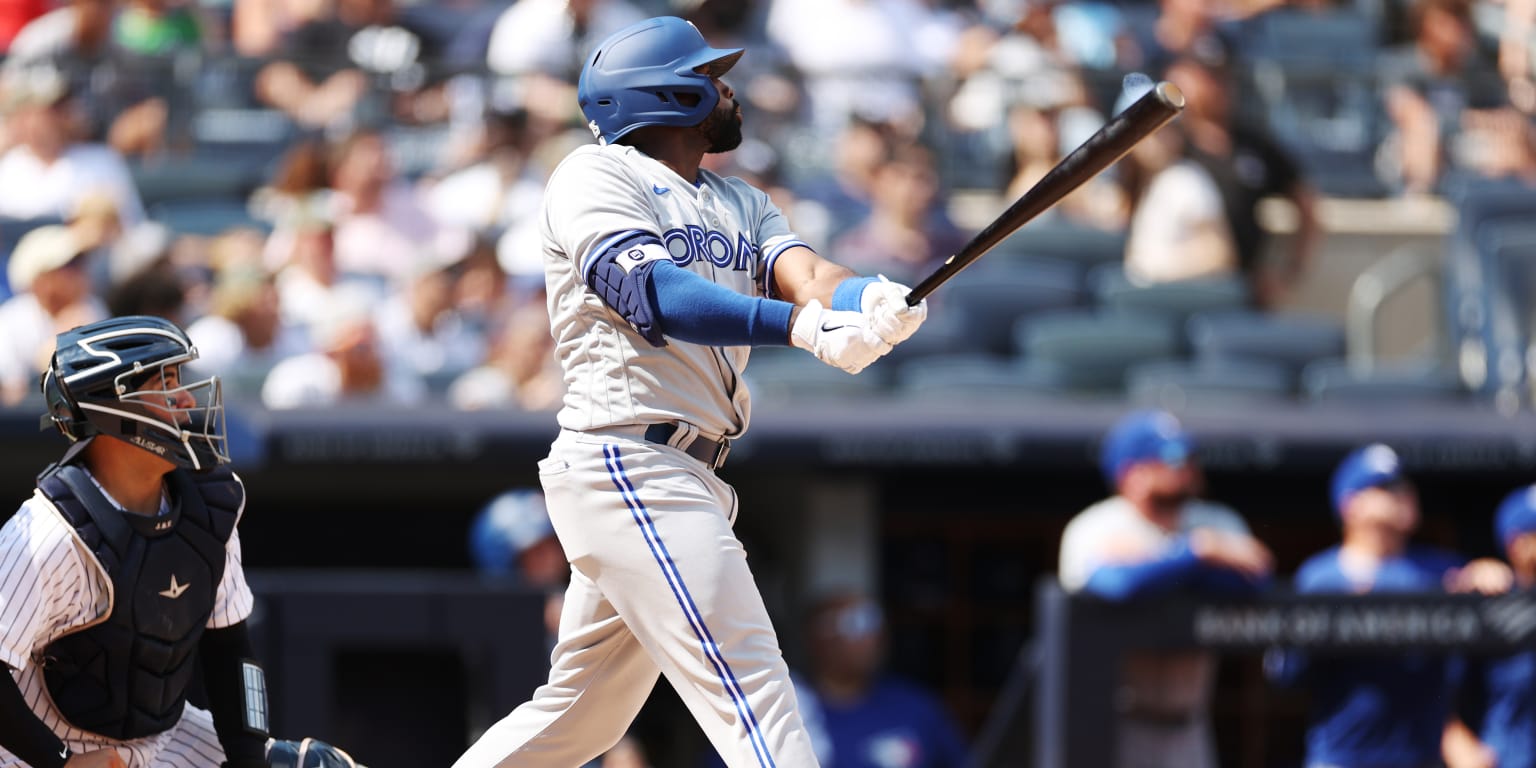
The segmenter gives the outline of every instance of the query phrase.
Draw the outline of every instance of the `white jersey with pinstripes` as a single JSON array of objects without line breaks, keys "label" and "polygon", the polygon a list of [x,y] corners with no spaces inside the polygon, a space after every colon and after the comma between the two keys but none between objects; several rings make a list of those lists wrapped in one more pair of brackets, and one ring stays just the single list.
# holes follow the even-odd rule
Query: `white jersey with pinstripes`
[{"label": "white jersey with pinstripes", "polygon": [[[99,622],[109,612],[111,599],[107,576],[77,533],[39,491],[0,529],[0,664],[10,667],[32,711],[76,753],[115,747],[130,768],[206,768],[222,762],[223,754],[207,712],[188,706],[179,726],[155,735],[125,742],[106,738],[71,727],[56,710],[47,695],[39,660],[45,648],[58,637]],[[243,574],[238,530],[227,541],[224,572],[217,590],[208,628],[228,627],[246,619],[253,609],[253,597]],[[0,747],[0,768],[23,765]]]},{"label": "white jersey with pinstripes", "polygon": [[629,146],[592,145],[580,147],[562,161],[547,184],[542,222],[549,311],[557,356],[562,364],[567,391],[557,421],[567,429],[582,431],[607,427],[676,421],[689,422],[705,434],[735,438],[747,428],[750,414],[749,394],[741,378],[749,347],[712,347],[669,339],[666,347],[653,347],[585,285],[592,261],[622,239],[642,232],[661,239],[674,263],[744,295],[770,296],[775,259],[787,249],[803,244],[790,230],[786,219],[764,193],[739,180],[700,169],[697,184],[686,181],[665,165]]}]

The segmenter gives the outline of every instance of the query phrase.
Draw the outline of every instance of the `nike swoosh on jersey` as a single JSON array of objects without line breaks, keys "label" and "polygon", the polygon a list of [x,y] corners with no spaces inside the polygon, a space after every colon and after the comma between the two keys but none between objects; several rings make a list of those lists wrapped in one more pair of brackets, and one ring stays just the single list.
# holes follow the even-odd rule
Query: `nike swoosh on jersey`
[{"label": "nike swoosh on jersey", "polygon": [[671,188],[657,185],[653,184],[653,192],[658,195],[663,195],[669,192]]}]

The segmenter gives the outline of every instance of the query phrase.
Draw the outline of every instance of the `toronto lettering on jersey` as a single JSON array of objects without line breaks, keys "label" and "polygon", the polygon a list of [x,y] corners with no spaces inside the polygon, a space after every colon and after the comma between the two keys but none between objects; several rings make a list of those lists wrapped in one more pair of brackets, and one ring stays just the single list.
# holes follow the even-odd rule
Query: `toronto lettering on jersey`
[{"label": "toronto lettering on jersey", "polygon": [[686,266],[695,261],[707,261],[719,268],[728,268],[738,271],[751,271],[755,262],[759,248],[743,234],[737,234],[734,248],[727,234],[714,230],[707,230],[697,225],[688,225],[667,230],[661,237],[675,265]]}]

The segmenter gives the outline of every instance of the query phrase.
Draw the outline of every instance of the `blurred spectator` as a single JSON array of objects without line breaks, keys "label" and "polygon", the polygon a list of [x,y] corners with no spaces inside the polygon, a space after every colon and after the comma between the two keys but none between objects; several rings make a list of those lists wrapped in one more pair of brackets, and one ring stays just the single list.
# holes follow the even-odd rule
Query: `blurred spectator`
[{"label": "blurred spectator", "polygon": [[[1067,525],[1061,541],[1059,578],[1064,589],[1114,600],[1132,600],[1183,590],[1219,594],[1255,593],[1268,579],[1273,565],[1270,553],[1233,510],[1198,499],[1204,482],[1194,456],[1192,438],[1170,413],[1143,410],[1126,416],[1106,435],[1101,454],[1101,470],[1117,494],[1084,510]],[[1214,659],[1206,653],[1182,652],[1136,652],[1124,658],[1119,695],[1118,766],[1156,768],[1171,766],[1207,767],[1216,765],[1208,714],[1215,672]]]},{"label": "blurred spectator", "polygon": [[32,230],[21,238],[7,262],[7,278],[15,295],[0,305],[0,380],[0,404],[14,404],[37,390],[38,376],[47,368],[57,333],[105,318],[108,310],[93,293],[87,262],[89,255],[74,232],[66,226],[48,225]]},{"label": "blurred spectator", "polygon": [[[1009,155],[1011,168],[1005,186],[1005,198],[1016,200],[1037,183],[1086,137],[1063,136],[1062,126],[1064,110],[1084,110],[1057,104],[1033,104],[1021,102],[1009,109],[1007,120],[1012,150]],[[1111,174],[1102,174],[1093,178],[1042,215],[1042,220],[1058,217],[1067,223],[1116,232],[1126,228],[1129,208],[1125,190]],[[1068,125],[1076,121],[1068,117]]]},{"label": "blurred spectator", "polygon": [[807,119],[811,133],[822,141],[836,135],[852,115],[899,124],[912,136],[922,124],[920,81],[946,71],[958,46],[962,26],[956,17],[919,0],[776,0],[770,5],[766,30],[769,40],[783,50],[791,64],[803,75],[808,105]]},{"label": "blurred spectator", "polygon": [[871,210],[864,222],[833,242],[831,250],[838,262],[860,273],[884,273],[897,282],[912,284],[958,250],[967,238],[947,216],[939,202],[939,180],[931,152],[921,145],[911,144],[893,151],[891,158],[875,171],[871,192]]},{"label": "blurred spectator", "polygon": [[[458,258],[442,258],[424,253],[418,260],[415,274],[407,284],[387,298],[376,313],[380,343],[405,366],[428,381],[441,381],[445,387],[449,379],[467,370],[484,356],[484,340],[454,306]],[[459,250],[468,251],[467,241]]]},{"label": "blurred spectator", "polygon": [[401,78],[393,84],[422,83],[421,62],[437,58],[433,39],[396,16],[393,0],[334,0],[307,4],[304,19],[284,35],[278,58],[261,69],[256,78],[256,94],[263,102],[283,111],[300,125],[309,128],[345,128],[374,122],[392,114],[408,114],[414,110],[389,104],[365,102],[370,86],[370,77]]},{"label": "blurred spectator", "polygon": [[230,29],[231,40],[234,51],[239,56],[256,59],[268,57],[275,53],[291,31],[319,13],[318,0],[232,0],[231,6]]},{"label": "blurred spectator", "polygon": [[[1246,276],[1254,297],[1260,306],[1273,307],[1298,283],[1313,258],[1320,231],[1316,213],[1316,194],[1293,159],[1259,122],[1239,121],[1233,111],[1234,75],[1223,62],[1184,56],[1171,63],[1165,77],[1184,92],[1187,107],[1173,128],[1186,136],[1188,157],[1203,168],[1219,189],[1241,272]],[[1266,233],[1259,221],[1258,210],[1261,199],[1272,196],[1288,200],[1296,209],[1297,223],[1290,251],[1275,265],[1266,263]]]},{"label": "blurred spectator", "polygon": [[914,684],[883,671],[887,638],[885,621],[880,607],[869,598],[853,592],[823,596],[812,608],[806,633],[810,661],[809,678],[796,681],[796,692],[822,768],[959,768],[966,763],[966,745],[950,714],[935,696]]},{"label": "blurred spectator", "polygon": [[[496,21],[488,45],[485,62],[493,74],[504,76],[538,75],[574,85],[581,70],[584,55],[614,32],[646,18],[647,14],[627,0],[519,0],[506,9]],[[535,106],[524,101],[523,106],[531,109]]]},{"label": "blurred spectator", "polygon": [[130,53],[149,56],[162,56],[185,50],[197,50],[200,46],[203,36],[199,18],[187,4],[188,0],[130,0],[113,20],[112,38],[117,47]]},{"label": "blurred spectator", "polygon": [[[259,396],[262,380],[279,361],[309,351],[308,341],[303,330],[282,322],[280,298],[273,275],[262,266],[257,244],[241,246],[237,242],[248,235],[238,232],[222,236],[210,247],[219,266],[207,313],[189,325],[186,331],[201,354],[192,367],[218,373],[225,382],[226,395],[255,400]],[[237,252],[242,248],[247,250],[243,256]]]},{"label": "blurred spectator", "polygon": [[470,554],[476,570],[483,574],[512,579],[532,587],[562,590],[570,577],[570,568],[547,513],[542,492],[536,489],[513,489],[498,495],[476,515],[470,529]]},{"label": "blurred spectator", "polygon": [[1143,71],[1160,79],[1174,60],[1184,56],[1221,60],[1229,59],[1236,50],[1226,31],[1220,27],[1217,13],[1221,0],[1158,0],[1158,16],[1151,25],[1134,28],[1136,53],[1133,60],[1125,63],[1125,68]]},{"label": "blurred spectator", "polygon": [[1507,88],[1494,62],[1477,48],[1468,0],[1419,0],[1412,6],[1409,24],[1415,38],[1411,46],[1383,57],[1382,76],[1386,91],[1386,109],[1396,131],[1384,147],[1386,164],[1399,176],[1402,191],[1411,194],[1434,193],[1447,170],[1458,169],[1490,177],[1536,174],[1529,121],[1509,105]]},{"label": "blurred spectator", "polygon": [[830,241],[865,221],[871,209],[871,200],[878,170],[889,161],[892,150],[891,128],[883,124],[855,117],[847,122],[839,132],[827,173],[809,178],[795,187],[796,194],[809,205],[819,206],[825,213],[821,218],[827,221],[826,236]]},{"label": "blurred spectator", "polygon": [[425,389],[419,378],[402,368],[380,348],[371,310],[372,295],[359,287],[349,286],[330,296],[323,315],[313,330],[314,352],[286,359],[274,366],[261,387],[262,403],[269,409],[320,408],[338,405],[370,405],[387,407],[419,403],[425,397]]},{"label": "blurred spectator", "polygon": [[123,227],[132,227],[145,218],[144,210],[127,165],[117,152],[106,146],[78,141],[73,109],[76,104],[65,81],[57,71],[47,67],[5,71],[0,81],[0,98],[5,106],[6,126],[14,143],[0,158],[0,216],[22,219],[49,217],[72,218],[88,198],[106,195],[115,205],[117,217]]},{"label": "blurred spectator", "polygon": [[482,363],[457,378],[447,389],[447,400],[458,410],[480,410],[510,408],[528,411],[552,410],[558,407],[564,395],[565,385],[553,354],[553,343],[546,309],[542,305],[528,304],[514,311],[498,334],[492,338],[489,355]]},{"label": "blurred spectator", "polygon": [[[1306,751],[1308,766],[1372,767],[1377,766],[1439,766],[1443,757],[1452,766],[1492,766],[1487,751],[1451,712],[1461,664],[1447,657],[1421,653],[1392,657],[1313,657],[1297,651],[1275,651],[1266,657],[1266,672],[1281,684],[1304,684],[1310,694]],[[1473,591],[1496,592],[1509,588],[1509,569],[1494,561],[1480,560],[1462,567],[1464,560],[1453,553],[1410,543],[1420,518],[1417,496],[1394,450],[1380,443],[1356,449],[1341,462],[1332,477],[1331,496],[1342,531],[1341,544],[1310,557],[1295,574],[1297,592],[1358,594],[1404,592]]]},{"label": "blurred spectator", "polygon": [[[1239,264],[1236,244],[1218,183],[1202,165],[1187,156],[1185,135],[1176,129],[1162,129],[1135,145],[1122,167],[1131,203],[1124,268],[1129,279],[1142,283],[1156,283],[1237,273]],[[1122,98],[1117,113],[1134,99]]]},{"label": "blurred spectator", "polygon": [[405,284],[419,259],[433,247],[437,226],[421,206],[413,186],[396,178],[383,136],[376,132],[359,130],[337,146],[330,168],[335,211],[334,240],[336,266],[342,273],[380,277],[396,284]]},{"label": "blurred spectator", "polygon": [[74,0],[35,19],[16,35],[2,69],[9,78],[21,71],[52,68],[62,72],[70,89],[79,100],[81,138],[104,141],[124,155],[150,154],[161,149],[168,120],[167,97],[173,87],[170,70],[146,59],[125,57],[115,44],[114,19],[117,15],[114,0]]},{"label": "blurred spectator", "polygon": [[[1469,663],[1469,686],[1481,700],[1479,738],[1497,760],[1483,763],[1501,768],[1536,768],[1536,650],[1526,650],[1505,657],[1472,659]],[[1536,485],[1515,490],[1503,499],[1495,514],[1494,529],[1496,542],[1512,569],[1515,587],[1528,593],[1536,586]]]},{"label": "blurred spectator", "polygon": [[9,48],[18,32],[28,23],[47,12],[50,8],[49,0],[6,0],[0,3],[0,52],[4,52]]},{"label": "blurred spectator", "polygon": [[479,145],[462,166],[433,183],[425,196],[425,204],[433,219],[441,224],[467,227],[479,231],[511,227],[533,217],[540,208],[545,180],[540,172],[529,163],[529,136],[527,111],[517,110],[509,113],[488,112],[485,117]]}]

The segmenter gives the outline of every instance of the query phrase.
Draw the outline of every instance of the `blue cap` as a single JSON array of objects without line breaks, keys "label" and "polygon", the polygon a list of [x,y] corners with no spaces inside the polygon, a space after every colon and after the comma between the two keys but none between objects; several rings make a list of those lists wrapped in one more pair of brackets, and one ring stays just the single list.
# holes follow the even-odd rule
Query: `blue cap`
[{"label": "blue cap", "polygon": [[475,567],[485,573],[508,574],[515,572],[517,558],[530,547],[554,534],[542,493],[532,489],[515,489],[499,495],[477,514],[471,525],[470,536],[470,551]]},{"label": "blue cap", "polygon": [[1166,411],[1137,411],[1125,417],[1113,427],[1104,440],[1101,451],[1101,470],[1109,483],[1115,486],[1123,472],[1138,463],[1157,462],[1172,466],[1180,466],[1190,459],[1193,453],[1193,441],[1176,417]]},{"label": "blue cap", "polygon": [[1385,444],[1375,443],[1354,450],[1339,465],[1332,478],[1332,497],[1335,513],[1340,515],[1349,497],[1362,490],[1369,488],[1390,486],[1405,480],[1400,460],[1395,451]]},{"label": "blue cap", "polygon": [[1504,499],[1498,508],[1495,519],[1495,531],[1500,548],[1507,548],[1513,538],[1524,533],[1536,531],[1536,484],[1513,491]]}]

